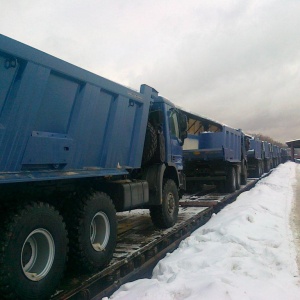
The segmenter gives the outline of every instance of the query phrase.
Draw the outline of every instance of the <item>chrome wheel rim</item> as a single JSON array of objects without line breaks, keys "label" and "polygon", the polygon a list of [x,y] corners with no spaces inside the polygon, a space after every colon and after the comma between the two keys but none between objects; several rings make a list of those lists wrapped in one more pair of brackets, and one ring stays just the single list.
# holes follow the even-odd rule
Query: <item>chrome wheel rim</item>
[{"label": "chrome wheel rim", "polygon": [[21,255],[21,261],[22,269],[26,277],[32,281],[38,281],[44,278],[48,274],[51,269],[54,260],[55,254],[55,244],[52,235],[46,230],[41,228],[35,230],[29,234],[24,243],[22,248]]},{"label": "chrome wheel rim", "polygon": [[90,227],[90,240],[91,244],[95,251],[104,251],[108,243],[110,235],[110,225],[109,220],[107,216],[104,212],[100,212],[96,213],[92,220]]}]

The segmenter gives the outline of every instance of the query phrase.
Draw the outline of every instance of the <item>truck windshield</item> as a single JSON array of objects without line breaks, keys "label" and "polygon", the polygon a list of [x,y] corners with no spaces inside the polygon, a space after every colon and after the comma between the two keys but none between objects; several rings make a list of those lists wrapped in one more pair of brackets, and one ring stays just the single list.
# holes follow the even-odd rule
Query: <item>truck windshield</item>
[{"label": "truck windshield", "polygon": [[174,136],[180,139],[180,135],[178,122],[178,118],[176,112],[173,110],[171,110],[170,113],[169,121],[170,127],[170,132],[171,136]]}]

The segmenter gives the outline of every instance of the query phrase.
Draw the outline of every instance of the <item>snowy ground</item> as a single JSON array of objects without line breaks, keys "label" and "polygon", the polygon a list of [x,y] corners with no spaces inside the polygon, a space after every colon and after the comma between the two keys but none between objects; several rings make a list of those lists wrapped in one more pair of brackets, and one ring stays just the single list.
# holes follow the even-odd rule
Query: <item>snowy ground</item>
[{"label": "snowy ground", "polygon": [[185,299],[232,299],[236,300],[247,299],[255,300],[276,299],[281,300],[300,299],[300,280],[296,262],[296,251],[289,220],[291,210],[295,197],[292,186],[296,183],[296,172],[300,172],[300,165],[289,162],[276,168],[271,175],[263,179],[251,190],[240,195],[237,201],[228,206],[215,216],[205,225],[200,228],[180,244],[179,248],[159,262],[153,272],[152,279],[142,279],[123,285],[110,299],[176,300]]}]

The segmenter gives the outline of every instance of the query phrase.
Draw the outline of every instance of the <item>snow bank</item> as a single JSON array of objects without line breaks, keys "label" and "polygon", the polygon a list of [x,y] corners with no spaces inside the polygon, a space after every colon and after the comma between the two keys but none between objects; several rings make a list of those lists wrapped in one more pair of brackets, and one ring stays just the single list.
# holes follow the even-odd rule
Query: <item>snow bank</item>
[{"label": "snow bank", "polygon": [[271,175],[263,179],[251,190],[240,195],[237,200],[222,211],[180,244],[179,248],[159,262],[154,270],[152,279],[143,279],[123,285],[110,299],[152,299],[176,300],[183,299],[258,299],[265,300],[300,299],[300,291],[295,248],[289,223],[289,216],[294,197],[292,186],[295,182],[296,164],[289,162],[274,169]]}]

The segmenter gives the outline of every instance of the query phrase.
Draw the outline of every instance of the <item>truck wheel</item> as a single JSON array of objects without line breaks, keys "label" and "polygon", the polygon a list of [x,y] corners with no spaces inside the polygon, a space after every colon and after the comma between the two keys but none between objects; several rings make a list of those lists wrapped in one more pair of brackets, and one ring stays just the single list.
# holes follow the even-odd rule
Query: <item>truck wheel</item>
[{"label": "truck wheel", "polygon": [[148,121],[147,126],[145,139],[144,146],[142,159],[142,163],[143,165],[150,161],[153,157],[156,151],[158,141],[157,136],[155,129],[151,123],[149,122]]},{"label": "truck wheel", "polygon": [[240,168],[238,165],[235,169],[236,175],[236,190],[239,190],[241,187],[241,173]]},{"label": "truck wheel", "polygon": [[153,224],[159,228],[168,228],[173,226],[177,222],[179,206],[179,199],[178,190],[177,186],[173,180],[169,179],[164,180],[163,186],[162,197],[162,205],[152,206],[150,208],[150,214]]},{"label": "truck wheel", "polygon": [[262,170],[260,161],[257,161],[255,168],[254,177],[259,178],[260,178],[262,174]]},{"label": "truck wheel", "polygon": [[219,181],[221,182],[216,182],[216,189],[218,193],[224,193],[226,191],[224,181]]},{"label": "truck wheel", "polygon": [[67,235],[62,218],[54,208],[44,203],[35,203],[18,208],[15,212],[10,213],[4,221],[4,226],[1,224],[0,237],[0,259],[1,263],[0,280],[0,292],[3,297],[9,299],[48,299],[54,291],[62,277],[64,272],[67,253]]},{"label": "truck wheel", "polygon": [[259,162],[256,162],[255,166],[255,170],[253,172],[253,177],[257,178],[261,177],[259,175]]},{"label": "truck wheel", "polygon": [[247,167],[244,161],[242,163],[241,171],[242,169],[241,179],[241,183],[242,185],[246,185],[247,183],[248,174]]},{"label": "truck wheel", "polygon": [[232,166],[231,166],[228,171],[225,185],[226,187],[226,192],[231,193],[233,193],[236,189],[236,172],[234,167]]},{"label": "truck wheel", "polygon": [[268,161],[266,161],[264,165],[264,172],[267,173],[270,171],[270,165]]},{"label": "truck wheel", "polygon": [[101,267],[105,266],[111,259],[116,245],[117,229],[116,212],[111,199],[106,194],[98,192],[95,192],[80,201],[73,202],[67,217],[67,227],[69,232],[70,246],[70,262],[76,269],[84,271],[96,271]]},{"label": "truck wheel", "polygon": [[260,178],[264,173],[263,161],[261,161],[259,162],[260,166]]}]

